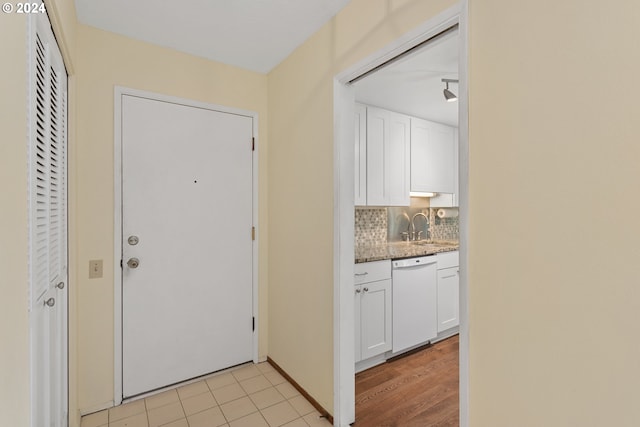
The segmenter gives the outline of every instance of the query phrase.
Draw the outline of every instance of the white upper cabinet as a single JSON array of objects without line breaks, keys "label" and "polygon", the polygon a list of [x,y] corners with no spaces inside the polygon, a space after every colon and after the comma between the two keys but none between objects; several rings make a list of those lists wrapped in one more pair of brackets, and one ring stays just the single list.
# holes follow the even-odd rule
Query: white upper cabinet
[{"label": "white upper cabinet", "polygon": [[[457,194],[457,178],[458,172],[457,149],[457,130],[452,127],[437,123],[411,117],[411,192],[427,192]],[[431,207],[435,207],[432,202]]]},{"label": "white upper cabinet", "polygon": [[356,206],[363,206],[367,204],[366,196],[367,186],[367,158],[366,107],[360,104],[356,104],[355,109],[355,160],[354,178],[355,184],[355,188],[354,197]]},{"label": "white upper cabinet", "polygon": [[430,199],[430,207],[434,208],[459,206],[459,147],[458,130],[456,127],[455,132],[455,141],[454,164],[454,193],[439,193],[434,197]]},{"label": "white upper cabinet", "polygon": [[408,206],[410,202],[410,117],[374,107],[367,107],[367,124],[366,128],[367,140],[366,154],[367,173],[367,197],[366,204],[370,206]]},{"label": "white upper cabinet", "polygon": [[435,208],[458,206],[458,130],[453,127],[404,115],[375,107],[356,104],[354,121],[355,127],[354,149],[355,153],[354,184],[354,202],[356,206],[410,206],[410,192],[438,193],[430,201],[430,206]]}]

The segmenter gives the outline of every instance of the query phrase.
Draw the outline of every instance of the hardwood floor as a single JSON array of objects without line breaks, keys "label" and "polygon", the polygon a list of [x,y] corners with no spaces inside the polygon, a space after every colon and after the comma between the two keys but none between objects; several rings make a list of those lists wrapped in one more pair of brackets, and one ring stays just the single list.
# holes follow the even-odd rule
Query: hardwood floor
[{"label": "hardwood floor", "polygon": [[458,334],[432,346],[410,355],[375,367],[356,375],[356,418],[355,427],[430,427],[459,426],[459,343]]}]

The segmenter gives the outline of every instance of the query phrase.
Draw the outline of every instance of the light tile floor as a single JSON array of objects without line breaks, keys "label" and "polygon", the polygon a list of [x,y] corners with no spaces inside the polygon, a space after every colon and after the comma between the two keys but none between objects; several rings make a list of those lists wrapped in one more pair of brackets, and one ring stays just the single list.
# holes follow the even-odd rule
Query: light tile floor
[{"label": "light tile floor", "polygon": [[256,365],[247,365],[216,374],[199,381],[109,409],[82,417],[81,427],[264,427],[326,427],[332,425],[322,417],[308,401],[267,362]]}]

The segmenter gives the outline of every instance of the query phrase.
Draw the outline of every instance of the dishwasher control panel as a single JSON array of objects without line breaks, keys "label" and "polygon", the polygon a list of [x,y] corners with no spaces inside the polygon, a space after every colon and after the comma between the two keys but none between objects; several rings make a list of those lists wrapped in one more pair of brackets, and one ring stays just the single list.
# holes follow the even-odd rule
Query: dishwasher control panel
[{"label": "dishwasher control panel", "polygon": [[437,259],[435,255],[431,255],[429,256],[419,257],[396,260],[392,262],[393,269],[399,268],[403,268],[422,265],[429,264],[437,263]]}]

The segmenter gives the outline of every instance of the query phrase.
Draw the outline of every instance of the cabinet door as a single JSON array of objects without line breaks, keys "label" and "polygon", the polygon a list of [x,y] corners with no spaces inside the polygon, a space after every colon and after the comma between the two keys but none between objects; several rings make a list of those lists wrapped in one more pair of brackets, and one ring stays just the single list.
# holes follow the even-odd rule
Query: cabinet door
[{"label": "cabinet door", "polygon": [[430,199],[430,207],[434,208],[445,207],[455,207],[459,206],[459,148],[458,129],[454,129],[455,140],[454,143],[454,161],[453,163],[454,167],[453,171],[454,187],[454,193],[439,193],[434,197]]},{"label": "cabinet door", "polygon": [[455,193],[454,171],[457,160],[455,153],[455,128],[421,119],[411,118],[411,191],[420,192]]},{"label": "cabinet door", "polygon": [[438,333],[459,325],[459,268],[457,267],[442,269],[437,271],[437,301]]},{"label": "cabinet door", "polygon": [[391,349],[392,344],[391,333],[392,329],[391,316],[391,280],[382,280],[384,281],[373,282],[362,285],[362,290],[360,300],[361,354],[361,359],[366,359],[383,353]]},{"label": "cabinet door", "polygon": [[365,206],[367,202],[366,198],[367,180],[367,158],[366,107],[360,104],[356,104],[355,109],[355,117],[354,121],[355,125],[355,158],[354,181],[355,183],[354,202],[356,206]]},{"label": "cabinet door", "polygon": [[406,116],[373,107],[367,107],[367,124],[366,128],[367,138],[367,205],[372,206],[408,206],[410,202],[409,194],[410,176],[409,170],[410,164],[410,118]]},{"label": "cabinet door", "polygon": [[356,363],[362,360],[361,330],[361,296],[362,286],[356,286],[354,289],[354,330],[355,334],[354,349],[355,350],[354,357]]}]

